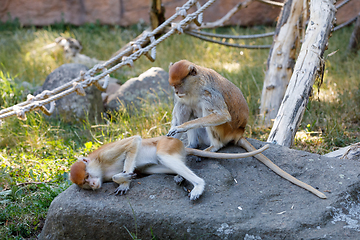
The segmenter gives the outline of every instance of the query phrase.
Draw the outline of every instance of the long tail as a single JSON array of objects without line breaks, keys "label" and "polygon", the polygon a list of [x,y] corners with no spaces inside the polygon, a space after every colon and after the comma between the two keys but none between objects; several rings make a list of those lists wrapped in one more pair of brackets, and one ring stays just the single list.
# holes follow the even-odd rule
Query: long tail
[{"label": "long tail", "polygon": [[246,153],[238,153],[234,154],[230,153],[224,153],[212,152],[195,149],[190,148],[186,148],[186,153],[189,155],[193,155],[203,157],[213,158],[222,159],[232,159],[245,158],[257,155],[258,154],[269,148],[269,146],[268,144],[257,150],[254,147],[254,151],[250,151]]},{"label": "long tail", "polygon": [[[305,189],[309,191],[314,194],[320,198],[325,199],[327,198],[326,195],[307,184],[297,179],[291,175],[287,173],[280,168],[270,160],[262,154],[260,154],[253,156],[255,157],[261,162],[271,169],[272,170],[277,174],[282,177],[296,185]],[[241,147],[245,148],[248,152],[252,151],[257,149],[251,145],[245,138],[241,138],[238,143]]]}]

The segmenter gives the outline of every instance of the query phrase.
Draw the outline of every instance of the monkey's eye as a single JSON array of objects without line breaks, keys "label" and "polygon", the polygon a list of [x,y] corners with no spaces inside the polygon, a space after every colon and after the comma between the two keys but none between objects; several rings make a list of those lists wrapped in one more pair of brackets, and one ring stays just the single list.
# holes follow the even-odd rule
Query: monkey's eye
[{"label": "monkey's eye", "polygon": [[89,182],[89,176],[88,175],[84,178],[83,183],[85,184]]}]

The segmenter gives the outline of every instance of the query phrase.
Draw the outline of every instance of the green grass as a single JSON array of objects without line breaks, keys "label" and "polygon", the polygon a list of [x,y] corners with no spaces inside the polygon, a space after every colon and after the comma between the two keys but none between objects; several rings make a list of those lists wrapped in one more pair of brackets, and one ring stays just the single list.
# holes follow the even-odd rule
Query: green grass
[{"label": "green grass", "polygon": [[[84,155],[105,143],[137,134],[147,138],[166,134],[170,126],[172,106],[163,104],[156,109],[146,107],[131,115],[125,111],[111,114],[105,121],[95,124],[86,123],[68,124],[59,121],[51,120],[36,112],[28,113],[26,122],[13,117],[4,120],[0,128],[0,235],[4,239],[36,238],[42,229],[48,208],[53,198],[68,187],[70,183],[67,179],[67,172],[77,156]],[[83,45],[82,53],[95,58],[105,60],[143,30],[134,26],[128,29],[90,24],[80,27],[69,26],[62,24],[44,28],[22,28],[16,23],[0,24],[0,106],[5,108],[25,100],[28,93],[32,93],[36,87],[42,84],[49,73],[66,62],[61,49],[43,50],[44,46],[51,43],[59,36],[79,38]],[[320,89],[320,96],[316,86],[299,130],[304,132],[303,137],[296,140],[294,148],[320,153],[325,153],[360,140],[360,56],[347,57],[346,49],[352,28],[346,28],[334,33],[325,56],[333,51],[338,50],[333,56],[326,58],[326,71],[324,81]],[[157,47],[157,59],[153,64],[143,57],[136,62],[133,68],[126,67],[112,75],[123,82],[142,73],[153,66],[161,67],[167,71],[170,62],[175,62],[181,59],[187,59],[201,65],[214,69],[237,85],[242,91],[250,107],[250,118],[246,133],[246,136],[266,141],[270,131],[257,126],[257,117],[268,54],[268,50],[251,50],[231,48],[201,41],[185,35],[177,35],[171,37]],[[222,33],[251,34],[273,31],[273,28],[259,27],[246,29],[234,27],[216,30]],[[238,43],[255,44],[271,44],[271,38],[258,41],[242,41]],[[30,87],[23,87],[23,81],[30,83]]]}]

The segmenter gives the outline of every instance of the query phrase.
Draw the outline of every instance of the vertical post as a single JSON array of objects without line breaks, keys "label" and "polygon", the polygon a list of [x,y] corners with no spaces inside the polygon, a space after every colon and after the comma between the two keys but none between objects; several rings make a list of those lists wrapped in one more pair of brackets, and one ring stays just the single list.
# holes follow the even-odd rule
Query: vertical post
[{"label": "vertical post", "polygon": [[317,76],[322,73],[324,64],[322,57],[326,47],[330,33],[333,27],[333,22],[335,14],[334,0],[311,0],[310,7],[310,17],[306,33],[304,42],[302,46],[294,68],[294,72],[291,78],[284,97],[267,141],[272,142],[289,147],[292,145],[296,132],[300,124],[310,96],[314,82]]},{"label": "vertical post", "polygon": [[149,12],[150,17],[151,29],[153,30],[162,24],[165,20],[165,9],[163,5],[162,4],[161,0],[152,0],[151,3],[150,10],[150,14]]},{"label": "vertical post", "polygon": [[278,22],[275,33],[272,47],[270,50],[267,65],[267,70],[264,81],[261,100],[260,113],[260,124],[270,127],[272,123],[271,121],[275,118],[286,90],[289,81],[292,74],[295,61],[296,49],[297,44],[296,43],[299,39],[299,22],[301,14],[303,10],[303,1],[299,0],[287,0],[281,12],[279,21]]}]

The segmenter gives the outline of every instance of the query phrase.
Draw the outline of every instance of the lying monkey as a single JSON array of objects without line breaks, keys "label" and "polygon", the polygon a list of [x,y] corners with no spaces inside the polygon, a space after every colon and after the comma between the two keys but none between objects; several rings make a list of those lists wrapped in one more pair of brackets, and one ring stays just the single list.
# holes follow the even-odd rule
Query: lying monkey
[{"label": "lying monkey", "polygon": [[[248,119],[249,111],[246,101],[240,89],[231,82],[213,70],[204,67],[198,66],[186,60],[182,60],[170,66],[169,73],[169,84],[174,88],[175,94],[175,103],[172,115],[173,117],[170,130],[167,136],[173,136],[180,139],[182,133],[187,132],[189,147],[196,148],[202,143],[210,146],[205,150],[213,152],[218,150],[230,142],[233,142],[249,151],[253,151],[255,149],[243,136]],[[257,154],[256,158],[282,177],[322,198],[327,198],[324,194],[319,191],[295,178],[281,169],[262,154]]]},{"label": "lying monkey", "polygon": [[195,186],[189,194],[191,200],[195,200],[199,198],[204,190],[205,184],[204,180],[193,173],[184,163],[187,154],[191,154],[203,157],[222,158],[228,159],[231,158],[243,158],[253,156],[267,149],[269,145],[266,145],[260,149],[249,153],[234,154],[206,152],[201,150],[191,149],[185,148],[182,142],[178,139],[164,136],[148,139],[143,139],[139,136],[134,136],[104,145],[93,152],[87,157],[81,157],[71,166],[70,175],[70,180],[83,189],[97,189],[101,188],[103,182],[112,180],[120,185],[115,191],[116,194],[125,194],[129,189],[131,179],[135,177],[135,170],[145,174],[167,173],[168,174],[178,174],[179,176],[175,177],[175,181],[179,183],[185,178]]}]

